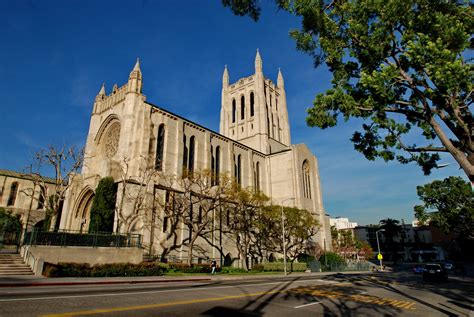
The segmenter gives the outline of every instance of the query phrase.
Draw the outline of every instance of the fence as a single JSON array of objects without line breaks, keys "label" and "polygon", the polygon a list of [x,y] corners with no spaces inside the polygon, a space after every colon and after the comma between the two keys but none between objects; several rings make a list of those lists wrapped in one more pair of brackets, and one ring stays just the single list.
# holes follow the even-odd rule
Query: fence
[{"label": "fence", "polygon": [[128,234],[98,233],[84,233],[77,231],[68,230],[58,231],[34,230],[25,233],[23,241],[23,245],[41,245],[64,246],[79,246],[102,247],[114,247],[118,248],[125,247],[134,247],[141,248],[141,234]]}]

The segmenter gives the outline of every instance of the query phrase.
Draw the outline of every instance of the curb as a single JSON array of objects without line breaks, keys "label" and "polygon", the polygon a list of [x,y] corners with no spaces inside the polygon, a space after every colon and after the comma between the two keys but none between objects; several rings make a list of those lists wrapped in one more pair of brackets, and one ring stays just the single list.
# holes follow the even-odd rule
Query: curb
[{"label": "curb", "polygon": [[176,279],[138,280],[116,281],[104,281],[66,282],[44,282],[46,283],[41,282],[33,283],[35,282],[25,283],[0,283],[0,287],[29,287],[36,286],[34,287],[43,286],[61,286],[84,285],[90,285],[125,284],[160,283],[182,282],[203,281],[211,281],[211,278],[194,278],[192,279]]}]

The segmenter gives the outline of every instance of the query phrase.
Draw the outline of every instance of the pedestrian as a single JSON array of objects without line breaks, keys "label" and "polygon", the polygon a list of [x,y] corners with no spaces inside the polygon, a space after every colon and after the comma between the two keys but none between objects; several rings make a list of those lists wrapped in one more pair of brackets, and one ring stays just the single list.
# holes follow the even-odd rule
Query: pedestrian
[{"label": "pedestrian", "polygon": [[216,274],[216,268],[217,264],[215,259],[214,258],[211,262],[211,266],[210,264],[211,270],[211,274]]}]

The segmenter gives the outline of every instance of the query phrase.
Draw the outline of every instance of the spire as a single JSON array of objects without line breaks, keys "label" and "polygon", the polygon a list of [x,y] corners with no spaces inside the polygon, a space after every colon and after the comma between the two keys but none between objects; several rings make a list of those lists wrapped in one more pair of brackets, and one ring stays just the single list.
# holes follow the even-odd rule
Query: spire
[{"label": "spire", "polygon": [[130,74],[130,78],[132,78],[132,75],[136,74],[138,74],[136,75],[141,74],[140,63],[139,58],[137,58],[136,63]]},{"label": "spire", "polygon": [[258,72],[262,72],[262,60],[259,53],[259,50],[257,49],[255,60],[255,70],[256,74]]},{"label": "spire", "polygon": [[135,65],[133,69],[133,71],[141,71],[140,68],[140,62],[138,57],[137,56],[137,60]]},{"label": "spire", "polygon": [[100,102],[102,100],[106,97],[105,86],[105,85],[103,82],[101,88],[99,92],[95,98],[96,103],[97,102]]},{"label": "spire", "polygon": [[282,73],[280,67],[278,70],[277,85],[279,88],[283,88],[284,86],[284,81]]},{"label": "spire", "polygon": [[130,92],[141,93],[142,87],[142,74],[140,68],[140,62],[138,57],[135,65],[131,72],[129,77],[128,90]]},{"label": "spire", "polygon": [[227,67],[227,65],[225,65],[225,69],[224,69],[222,81],[223,85],[224,88],[228,86],[229,84],[229,75]]},{"label": "spire", "polygon": [[104,95],[104,96],[106,95],[105,88],[105,83],[102,83],[101,89],[100,90],[98,94],[99,95]]}]

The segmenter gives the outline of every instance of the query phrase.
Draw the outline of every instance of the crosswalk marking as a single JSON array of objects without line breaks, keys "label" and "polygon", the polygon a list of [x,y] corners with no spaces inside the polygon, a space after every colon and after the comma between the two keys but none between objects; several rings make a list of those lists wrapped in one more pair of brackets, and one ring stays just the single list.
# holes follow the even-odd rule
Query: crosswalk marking
[{"label": "crosswalk marking", "polygon": [[369,295],[357,294],[353,294],[347,295],[340,291],[333,290],[321,289],[318,287],[301,287],[293,289],[287,291],[291,293],[306,294],[310,294],[317,297],[336,298],[349,300],[359,302],[369,303],[381,306],[386,305],[407,310],[415,310],[414,306],[415,302],[394,299],[388,298],[382,298],[377,296]]}]

